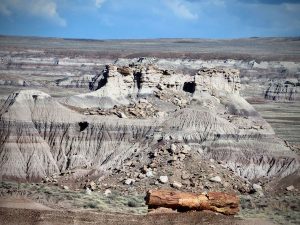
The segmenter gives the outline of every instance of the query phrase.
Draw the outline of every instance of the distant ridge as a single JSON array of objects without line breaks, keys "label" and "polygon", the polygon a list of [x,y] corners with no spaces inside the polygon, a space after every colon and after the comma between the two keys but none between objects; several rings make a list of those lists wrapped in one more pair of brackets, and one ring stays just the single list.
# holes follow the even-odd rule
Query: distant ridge
[{"label": "distant ridge", "polygon": [[70,50],[74,54],[77,52],[91,57],[112,58],[128,57],[126,58],[143,57],[172,58],[178,58],[201,59],[205,60],[216,59],[224,60],[228,59],[264,61],[289,61],[300,62],[300,37],[257,37],[233,39],[221,39],[171,38],[149,39],[124,39],[120,40],[104,39],[100,40],[92,39],[75,38],[33,37],[12,36],[0,35],[0,47],[9,51],[13,49],[41,49],[59,56],[61,51]]}]

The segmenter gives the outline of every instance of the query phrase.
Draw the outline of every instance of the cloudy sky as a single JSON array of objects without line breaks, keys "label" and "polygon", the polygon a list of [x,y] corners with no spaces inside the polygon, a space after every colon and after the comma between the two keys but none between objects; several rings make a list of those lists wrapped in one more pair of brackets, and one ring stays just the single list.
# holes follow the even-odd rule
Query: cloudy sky
[{"label": "cloudy sky", "polygon": [[138,38],[233,38],[263,36],[300,36],[300,0],[183,0],[0,0],[0,34],[13,35],[57,37],[76,38],[105,39]]}]

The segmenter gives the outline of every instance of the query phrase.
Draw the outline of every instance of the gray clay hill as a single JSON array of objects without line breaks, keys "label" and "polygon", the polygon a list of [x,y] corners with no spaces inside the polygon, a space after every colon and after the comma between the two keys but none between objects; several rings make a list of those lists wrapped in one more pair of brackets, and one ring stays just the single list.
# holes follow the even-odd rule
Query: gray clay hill
[{"label": "gray clay hill", "polygon": [[[0,36],[0,95],[1,99],[0,118],[0,157],[1,197],[18,192],[53,209],[59,195],[63,194],[60,207],[64,209],[77,208],[89,208],[102,211],[111,211],[90,202],[79,204],[78,202],[101,195],[105,204],[111,204],[121,196],[134,196],[135,200],[130,203],[120,197],[120,201],[126,201],[125,206],[110,207],[123,212],[141,214],[146,213],[143,198],[147,190],[160,188],[198,193],[212,191],[230,192],[240,196],[242,203],[241,215],[246,217],[261,212],[263,217],[282,224],[285,219],[296,225],[299,221],[299,198],[300,94],[300,38],[256,38],[233,40],[172,39],[150,40],[82,40],[27,38]],[[10,182],[28,183],[23,193],[19,185]],[[137,207],[135,211],[129,211],[128,207]],[[106,196],[116,196],[108,201]],[[282,198],[288,201],[281,204]],[[48,195],[40,190],[47,190]]]}]

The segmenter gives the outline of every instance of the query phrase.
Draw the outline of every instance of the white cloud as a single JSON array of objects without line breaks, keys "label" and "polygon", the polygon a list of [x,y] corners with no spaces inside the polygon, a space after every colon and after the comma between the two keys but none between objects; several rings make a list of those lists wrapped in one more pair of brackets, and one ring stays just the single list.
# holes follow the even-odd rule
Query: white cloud
[{"label": "white cloud", "polygon": [[182,0],[165,0],[165,2],[168,8],[172,10],[174,14],[178,16],[179,17],[186,19],[193,20],[198,19],[198,15],[197,14],[190,11],[190,10],[185,4]]},{"label": "white cloud", "polygon": [[96,8],[100,8],[102,5],[106,0],[95,0],[95,4]]},{"label": "white cloud", "polygon": [[66,26],[66,21],[59,14],[57,10],[57,5],[55,1],[51,0],[2,0],[2,2],[0,5],[0,13],[7,15],[15,14],[19,12],[23,12],[34,16],[45,18],[54,22],[61,26]]}]

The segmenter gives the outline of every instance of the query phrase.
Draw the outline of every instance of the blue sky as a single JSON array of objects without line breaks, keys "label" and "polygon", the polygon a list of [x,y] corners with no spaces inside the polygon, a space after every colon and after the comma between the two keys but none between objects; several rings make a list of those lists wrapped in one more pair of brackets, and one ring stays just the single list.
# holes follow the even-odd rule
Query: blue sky
[{"label": "blue sky", "polygon": [[33,36],[102,39],[150,38],[227,38],[279,36],[300,36],[300,0],[194,0],[0,0],[0,34],[13,35]]}]

